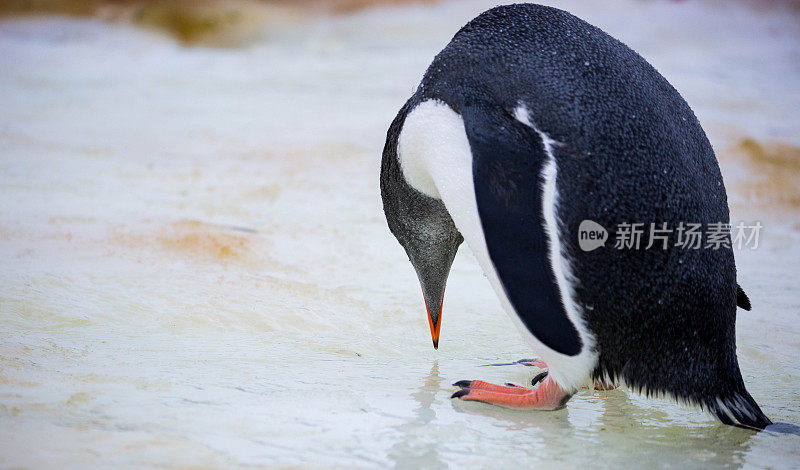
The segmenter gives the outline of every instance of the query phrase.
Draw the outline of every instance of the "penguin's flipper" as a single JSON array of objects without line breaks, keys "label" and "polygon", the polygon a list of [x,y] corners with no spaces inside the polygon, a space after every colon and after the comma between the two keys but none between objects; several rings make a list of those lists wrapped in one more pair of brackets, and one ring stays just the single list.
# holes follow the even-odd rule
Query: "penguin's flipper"
[{"label": "penguin's flipper", "polygon": [[[475,195],[481,224],[489,255],[509,301],[522,322],[538,341],[558,353],[569,356],[579,355],[583,348],[583,341],[567,310],[568,294],[562,295],[557,272],[563,265],[558,248],[558,230],[553,221],[546,218],[555,210],[545,197],[546,183],[543,173],[553,156],[547,153],[544,138],[531,128],[492,100],[477,99],[461,107],[461,113],[472,156]],[[555,237],[556,248],[551,249],[551,237]]]},{"label": "penguin's flipper", "polygon": [[748,297],[740,285],[737,284],[737,306],[747,311],[751,311],[751,303]]}]

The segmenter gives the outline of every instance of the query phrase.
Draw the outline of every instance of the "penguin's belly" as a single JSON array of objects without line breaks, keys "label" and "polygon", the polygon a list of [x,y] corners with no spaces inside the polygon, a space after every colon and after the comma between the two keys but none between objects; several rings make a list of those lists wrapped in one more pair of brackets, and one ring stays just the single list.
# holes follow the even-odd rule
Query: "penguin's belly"
[{"label": "penguin's belly", "polygon": [[418,105],[406,117],[398,142],[398,155],[405,178],[412,187],[429,196],[442,200],[451,217],[475,256],[504,308],[528,344],[549,365],[551,375],[562,387],[574,389],[588,383],[592,372],[597,362],[597,354],[589,345],[593,344],[582,325],[576,326],[583,340],[584,348],[579,354],[572,356],[562,354],[550,348],[537,339],[525,325],[511,304],[489,254],[477,205],[473,174],[473,158],[465,128],[461,116],[444,103],[436,100],[429,100]]}]

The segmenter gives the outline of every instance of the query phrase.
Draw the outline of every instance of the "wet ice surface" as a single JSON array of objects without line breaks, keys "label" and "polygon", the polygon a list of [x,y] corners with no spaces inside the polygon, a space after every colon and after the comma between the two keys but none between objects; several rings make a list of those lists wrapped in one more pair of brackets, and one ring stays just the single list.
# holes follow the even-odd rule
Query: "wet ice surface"
[{"label": "wet ice surface", "polygon": [[[488,6],[474,1],[376,10],[297,24],[295,30],[243,49],[183,48],[153,33],[91,20],[43,19],[0,22],[0,276],[0,466],[166,465],[288,465],[432,467],[602,465],[797,466],[800,437],[747,431],[719,425],[702,413],[621,391],[577,393],[565,410],[544,413],[508,411],[482,404],[450,401],[453,381],[472,378],[525,384],[538,370],[519,366],[485,368],[478,365],[531,356],[465,246],[459,253],[448,284],[440,349],[433,351],[415,273],[384,224],[377,184],[379,157],[387,125],[418,82],[427,64],[459,26]],[[740,280],[753,302],[753,312],[740,312],[737,328],[740,362],[749,390],[773,420],[800,424],[797,265],[800,237],[797,207],[768,207],[741,190],[754,173],[724,150],[742,136],[798,144],[798,21],[792,10],[777,8],[759,12],[738,5],[713,10],[698,2],[665,3],[615,2],[601,7],[578,1],[561,5],[632,45],[658,68],[692,104],[717,149],[728,184],[733,220],[765,221],[759,250],[737,252]]]}]

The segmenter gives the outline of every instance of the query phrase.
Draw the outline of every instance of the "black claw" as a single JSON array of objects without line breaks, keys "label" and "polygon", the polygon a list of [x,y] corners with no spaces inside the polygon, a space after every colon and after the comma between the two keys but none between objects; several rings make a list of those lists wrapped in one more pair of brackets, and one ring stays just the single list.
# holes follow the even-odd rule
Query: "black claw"
[{"label": "black claw", "polygon": [[544,371],[535,376],[532,380],[531,385],[533,386],[540,382],[548,375],[548,371]]},{"label": "black claw", "polygon": [[470,392],[470,390],[466,389],[462,389],[458,391],[457,391],[451,395],[451,398],[459,398],[469,394]]},{"label": "black claw", "polygon": [[470,387],[473,381],[471,380],[462,380],[453,384],[453,386],[457,386],[459,387],[466,388]]},{"label": "black claw", "polygon": [[480,367],[493,366],[511,366],[519,364],[530,366],[530,365],[524,363],[528,362],[532,362],[538,359],[536,358],[532,358],[534,359],[521,359],[513,362],[505,363],[499,363],[487,364],[479,366]]},{"label": "black claw", "polygon": [[526,364],[537,360],[539,358],[533,358],[531,359],[521,359],[515,362],[515,364],[519,364],[527,366],[532,367],[532,365]]},{"label": "black claw", "polygon": [[506,381],[505,386],[513,387],[517,387],[517,385],[509,382],[507,382]]}]

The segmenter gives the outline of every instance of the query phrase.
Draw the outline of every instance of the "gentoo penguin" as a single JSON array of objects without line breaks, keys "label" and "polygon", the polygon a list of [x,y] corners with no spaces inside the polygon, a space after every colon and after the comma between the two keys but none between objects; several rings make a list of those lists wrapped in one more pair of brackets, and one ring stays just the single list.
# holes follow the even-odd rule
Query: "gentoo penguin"
[{"label": "gentoo penguin", "polygon": [[[730,222],[726,194],[714,152],[694,113],[675,89],[643,57],[599,29],[560,9],[530,4],[520,4],[493,8],[467,23],[432,61],[415,93],[400,110],[388,130],[379,182],[388,226],[407,253],[422,286],[434,347],[438,346],[445,282],[458,247],[465,239],[505,309],[550,373],[533,389],[462,380],[454,397],[516,408],[549,410],[561,408],[580,387],[597,380],[620,384],[649,396],[662,394],[709,411],[724,423],[761,428],[771,423],[745,388],[735,353],[736,305],[748,306],[745,294],[737,287],[734,257],[730,246],[680,246],[679,225],[699,223],[704,232],[715,224]],[[649,247],[614,248],[612,242],[588,252],[579,248],[579,225],[588,219],[608,230],[609,240],[619,239],[625,224],[671,228],[666,240]]]}]

